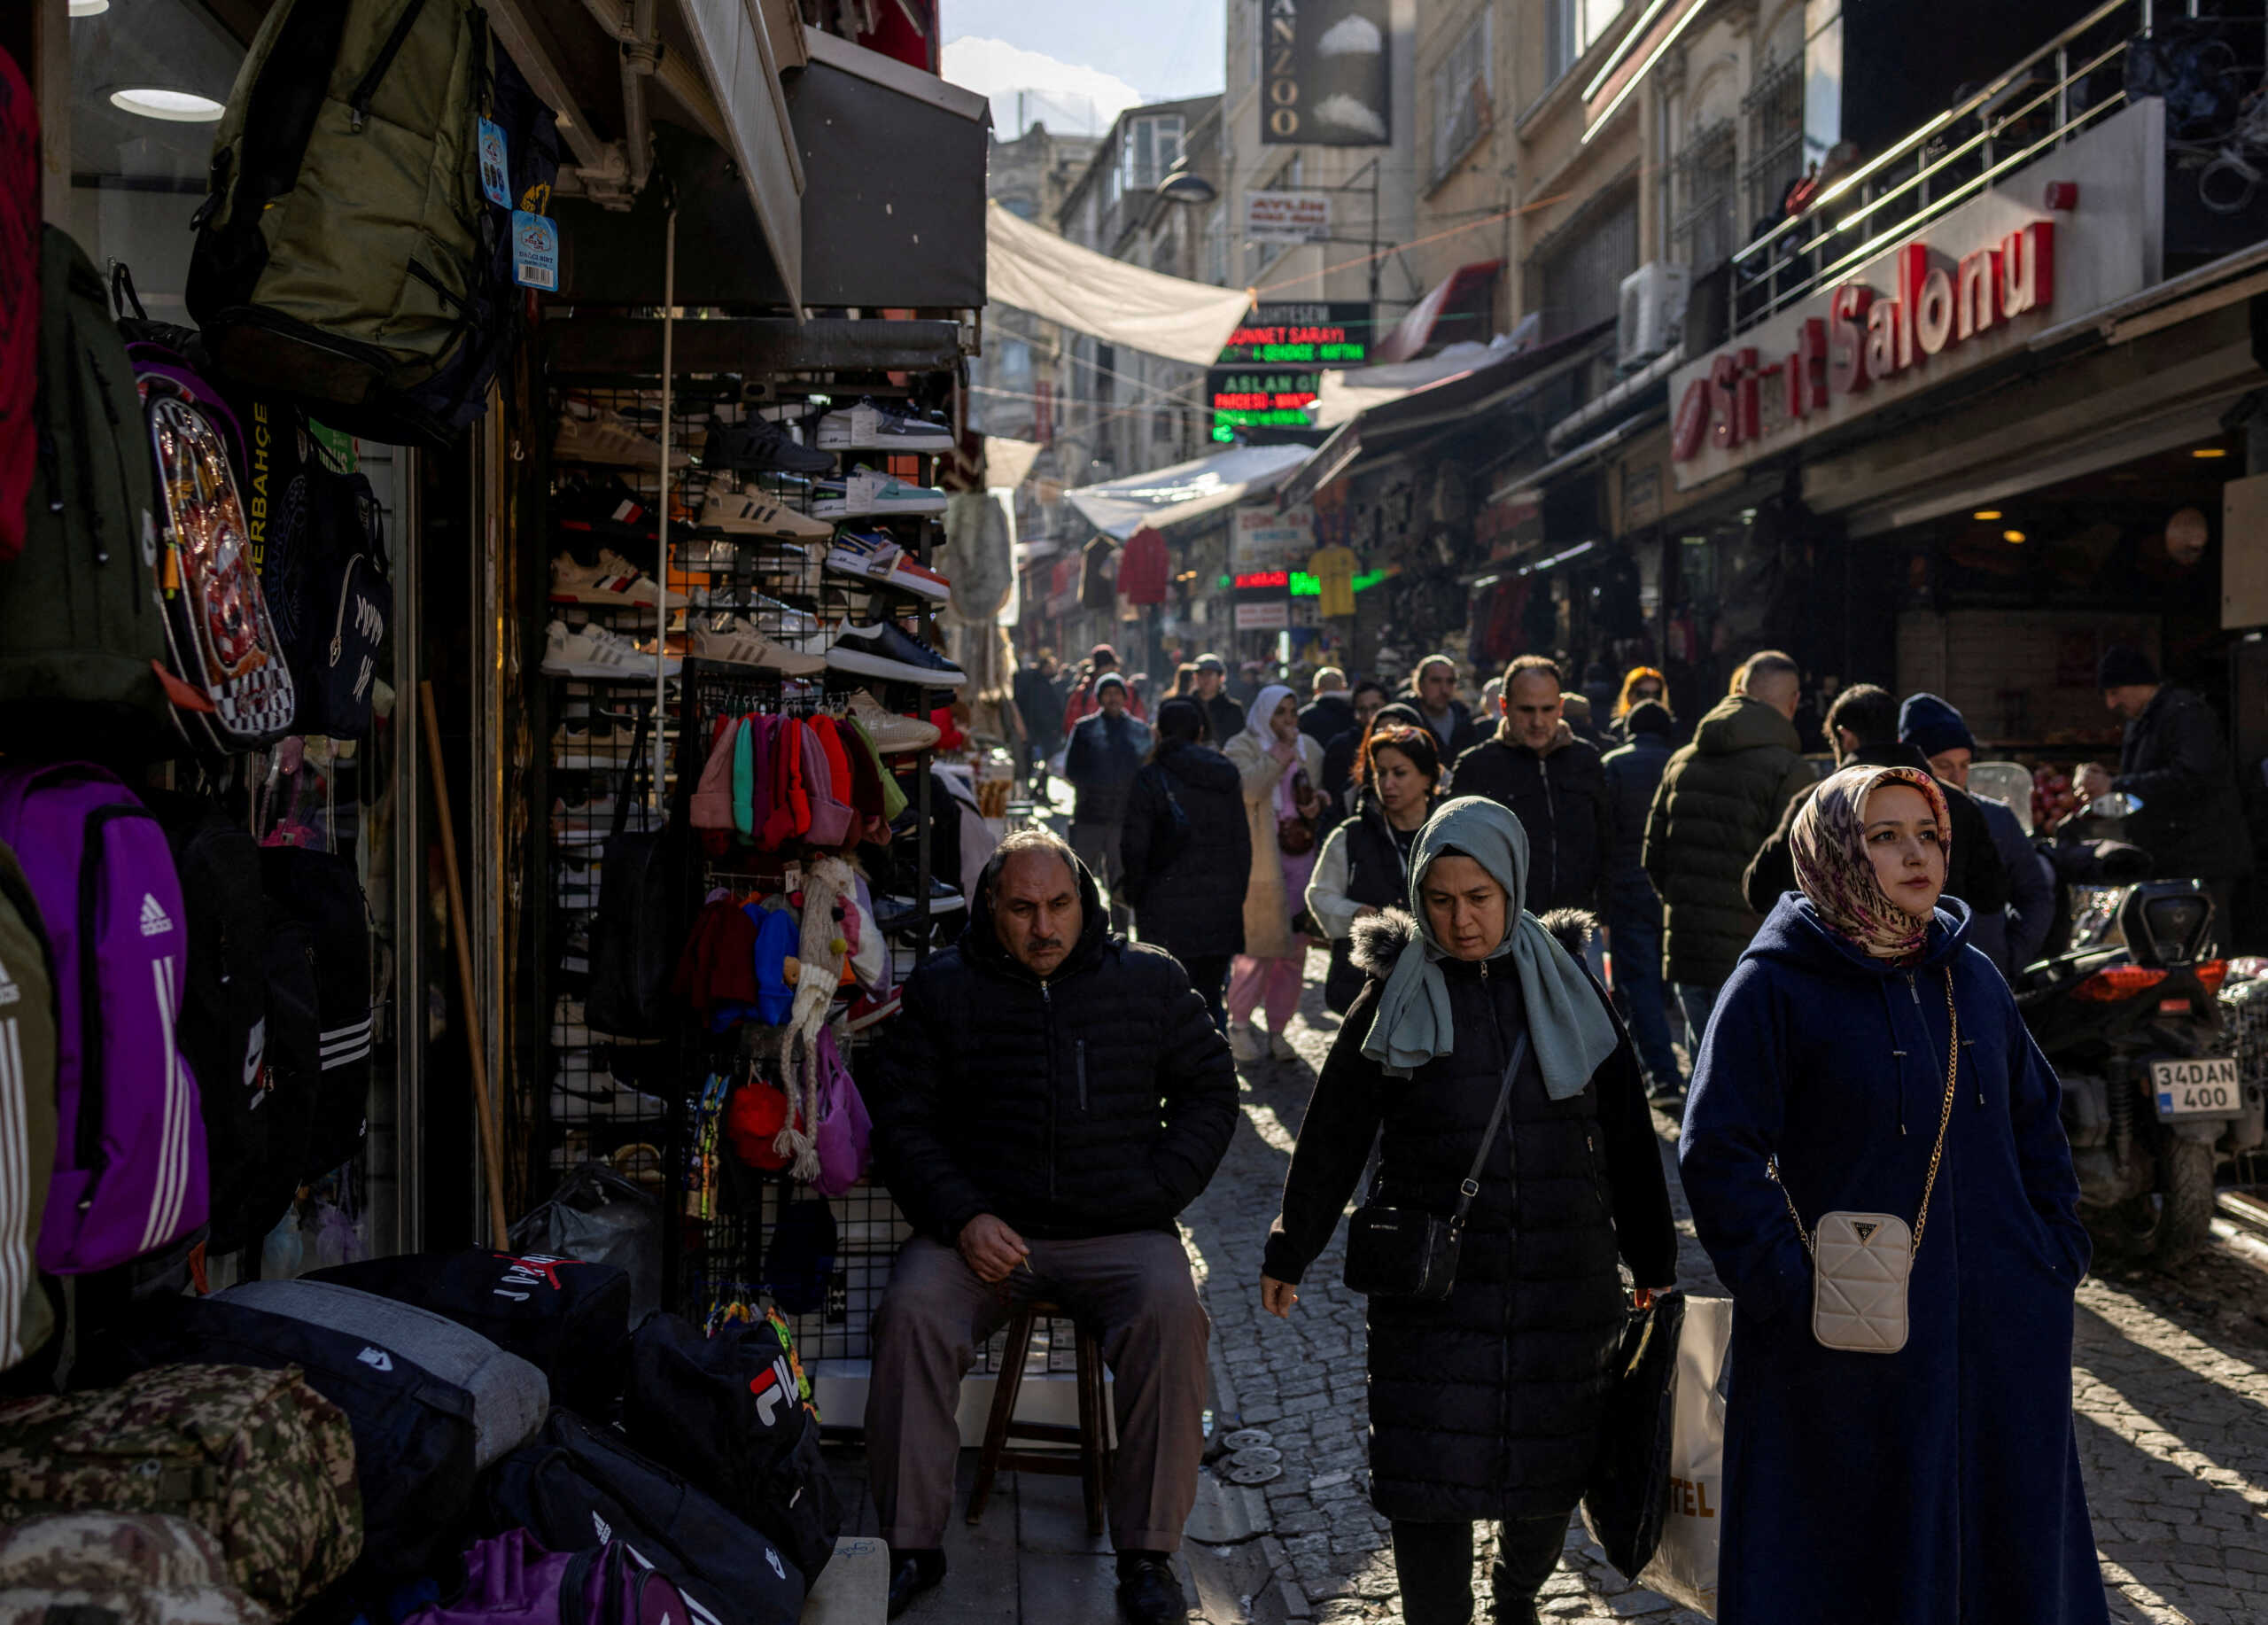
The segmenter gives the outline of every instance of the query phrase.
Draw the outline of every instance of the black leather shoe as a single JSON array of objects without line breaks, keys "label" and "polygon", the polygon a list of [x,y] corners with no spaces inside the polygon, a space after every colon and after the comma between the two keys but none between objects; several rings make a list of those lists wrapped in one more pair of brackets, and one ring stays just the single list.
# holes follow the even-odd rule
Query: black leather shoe
[{"label": "black leather shoe", "polygon": [[1118,1582],[1117,1598],[1122,1617],[1130,1625],[1184,1625],[1187,1611],[1184,1595],[1168,1561],[1145,1559]]},{"label": "black leather shoe", "polygon": [[908,1551],[901,1552],[890,1575],[888,1600],[888,1618],[896,1619],[920,1595],[938,1585],[947,1572],[947,1562],[942,1551]]}]

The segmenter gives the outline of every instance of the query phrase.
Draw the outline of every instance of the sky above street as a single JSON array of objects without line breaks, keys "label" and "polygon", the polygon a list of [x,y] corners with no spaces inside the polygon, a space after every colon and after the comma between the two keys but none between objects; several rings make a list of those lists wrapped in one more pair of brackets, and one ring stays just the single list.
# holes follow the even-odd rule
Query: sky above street
[{"label": "sky above street", "polygon": [[995,125],[1004,136],[1017,134],[1017,91],[1041,92],[1040,117],[1060,132],[1102,131],[1126,105],[1217,91],[1223,87],[1225,0],[943,0],[944,78],[993,98]]}]

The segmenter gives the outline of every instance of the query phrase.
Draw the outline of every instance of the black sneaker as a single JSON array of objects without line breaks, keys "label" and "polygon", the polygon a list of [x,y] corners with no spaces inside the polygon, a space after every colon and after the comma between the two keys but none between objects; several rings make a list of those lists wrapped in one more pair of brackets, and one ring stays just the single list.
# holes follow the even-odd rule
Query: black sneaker
[{"label": "black sneaker", "polygon": [[710,470],[814,474],[831,472],[836,462],[832,454],[797,444],[781,426],[757,415],[738,424],[722,424],[712,418],[701,458],[702,466]]},{"label": "black sneaker", "polygon": [[942,1550],[914,1551],[910,1549],[900,1552],[890,1575],[888,1595],[888,1618],[896,1619],[920,1595],[936,1586],[947,1572],[947,1561]]},{"label": "black sneaker", "polygon": [[1118,1581],[1116,1597],[1122,1617],[1130,1625],[1184,1625],[1188,1613],[1184,1594],[1168,1561],[1147,1558]]},{"label": "black sneaker", "polygon": [[898,630],[893,623],[882,622],[865,626],[844,626],[838,630],[826,653],[828,666],[838,671],[934,688],[959,688],[967,681],[967,674],[959,667]]}]

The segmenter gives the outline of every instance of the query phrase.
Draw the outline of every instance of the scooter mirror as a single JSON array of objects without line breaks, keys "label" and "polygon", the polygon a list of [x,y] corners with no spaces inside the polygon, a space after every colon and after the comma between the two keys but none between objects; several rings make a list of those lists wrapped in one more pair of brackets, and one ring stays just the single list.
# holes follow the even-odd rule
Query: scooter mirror
[{"label": "scooter mirror", "polygon": [[2143,804],[2140,798],[2130,794],[2114,791],[2096,798],[2085,805],[2085,812],[2089,816],[2108,819],[2124,818],[2141,810]]}]

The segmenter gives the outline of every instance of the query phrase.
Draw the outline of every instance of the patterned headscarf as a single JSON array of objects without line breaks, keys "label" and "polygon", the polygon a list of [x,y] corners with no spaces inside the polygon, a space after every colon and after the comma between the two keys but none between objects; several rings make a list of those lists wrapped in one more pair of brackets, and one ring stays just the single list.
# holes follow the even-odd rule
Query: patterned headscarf
[{"label": "patterned headscarf", "polygon": [[1866,803],[1876,790],[1896,783],[1918,789],[1929,804],[1937,826],[1940,847],[1949,857],[1951,832],[1948,806],[1942,790],[1924,771],[1910,766],[1845,768],[1823,781],[1796,820],[1790,840],[1798,886],[1830,929],[1876,959],[1900,960],[1919,953],[1925,945],[1929,920],[1914,916],[1894,903],[1882,887],[1865,848]]}]

